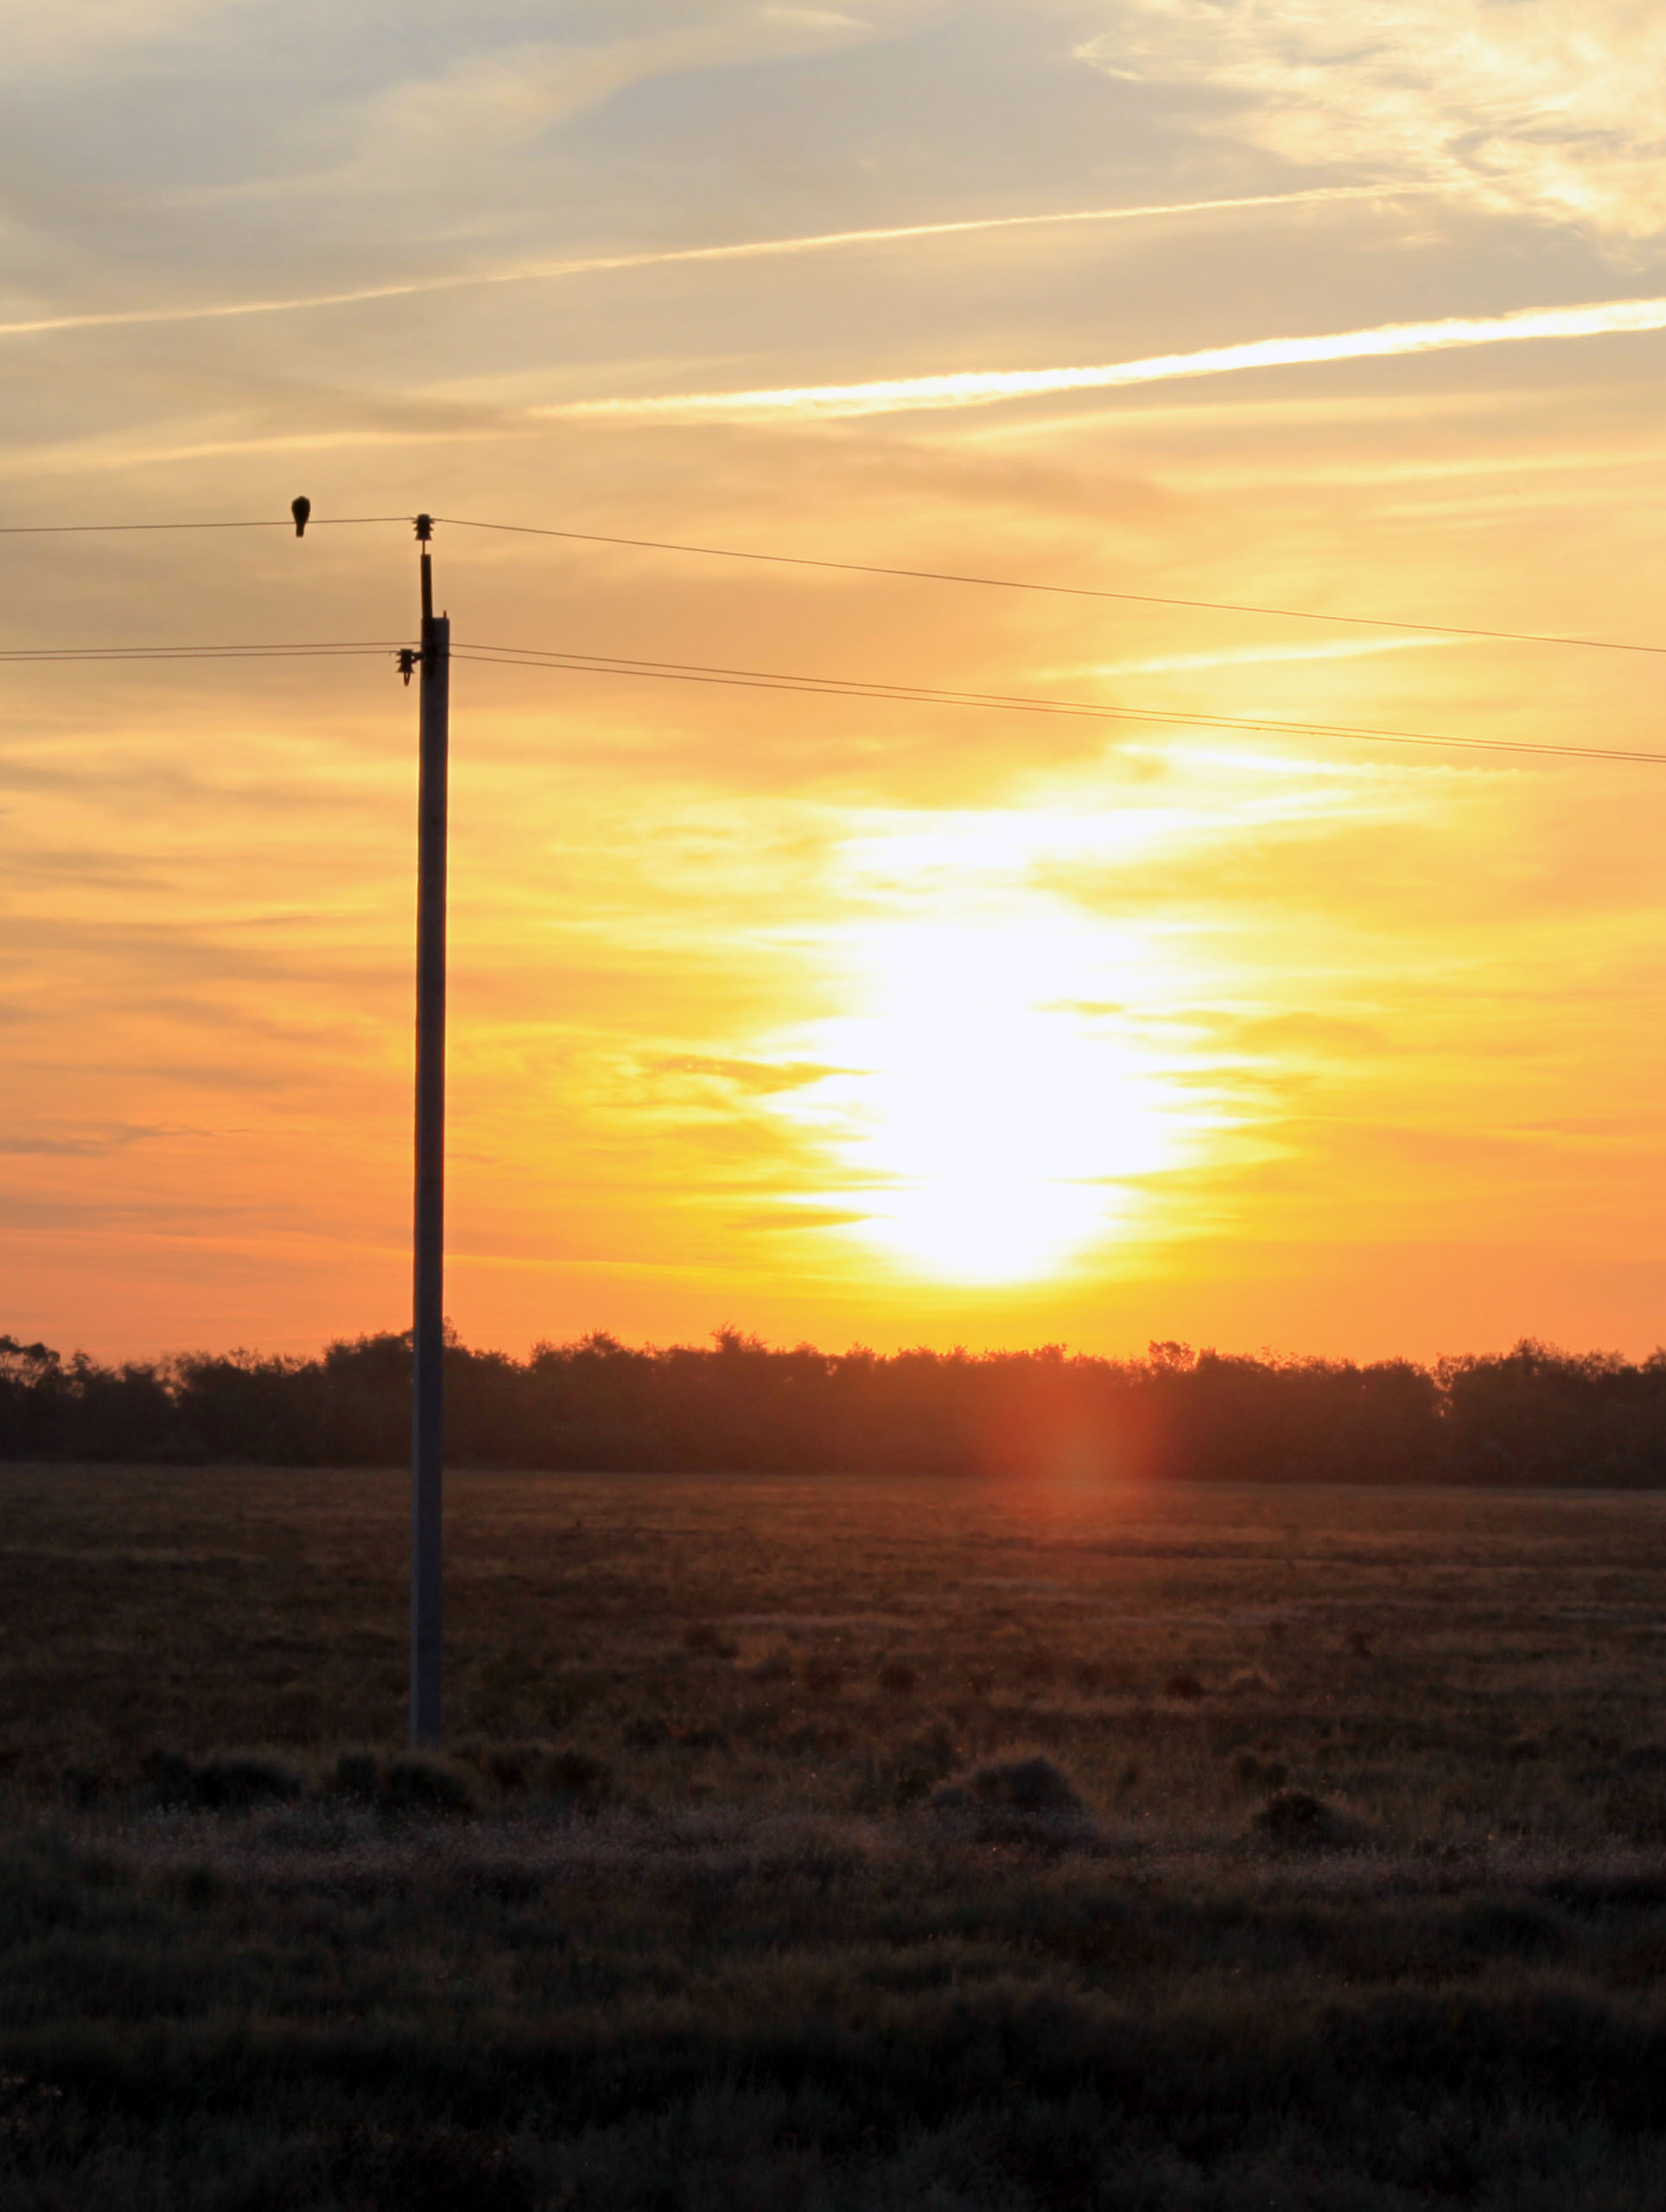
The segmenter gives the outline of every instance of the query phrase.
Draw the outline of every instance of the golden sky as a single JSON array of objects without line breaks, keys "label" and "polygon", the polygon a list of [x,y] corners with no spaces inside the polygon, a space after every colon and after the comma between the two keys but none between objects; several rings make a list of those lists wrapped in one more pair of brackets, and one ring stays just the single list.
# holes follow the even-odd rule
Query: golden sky
[{"label": "golden sky", "polygon": [[[1035,0],[819,8],[658,0],[384,7],[357,0],[0,0],[0,523],[23,524],[281,517],[306,492],[315,529],[0,537],[0,648],[404,639],[416,623],[409,524],[323,527],[334,517],[439,515],[1204,601],[1392,617],[1401,629],[987,588],[439,527],[436,570],[457,641],[1148,708],[1166,719],[1108,721],[460,662],[454,671],[449,1313],[467,1338],[512,1349],[596,1327],[664,1341],[733,1323],[782,1339],[1141,1349],[1148,1338],[1365,1355],[1491,1347],[1525,1333],[1644,1352],[1662,1338],[1665,768],[1218,727],[1228,716],[1625,749],[1663,747],[1659,658],[1456,638],[1454,626],[1662,642],[1666,16],[1635,0]],[[328,660],[7,664],[0,745],[0,1328],[108,1356],[238,1344],[286,1351],[407,1319],[415,696],[376,655]]]}]

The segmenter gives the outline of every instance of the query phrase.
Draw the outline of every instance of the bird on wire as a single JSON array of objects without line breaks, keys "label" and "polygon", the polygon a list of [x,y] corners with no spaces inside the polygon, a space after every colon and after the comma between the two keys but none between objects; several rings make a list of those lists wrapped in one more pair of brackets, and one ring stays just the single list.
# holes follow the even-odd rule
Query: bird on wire
[{"label": "bird on wire", "polygon": [[304,494],[292,499],[291,507],[297,538],[303,537],[307,523],[311,512],[311,501]]}]

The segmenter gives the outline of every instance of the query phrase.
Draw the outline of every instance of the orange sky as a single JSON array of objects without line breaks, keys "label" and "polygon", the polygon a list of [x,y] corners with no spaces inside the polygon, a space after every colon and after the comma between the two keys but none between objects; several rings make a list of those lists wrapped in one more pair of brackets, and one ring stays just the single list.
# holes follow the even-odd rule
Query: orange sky
[{"label": "orange sky", "polygon": [[[416,619],[409,526],[323,529],[325,518],[415,512],[1454,625],[1662,639],[1661,22],[1643,6],[1469,0],[1354,10],[1346,41],[1294,0],[866,8],[489,4],[401,45],[371,7],[83,3],[14,11],[0,286],[0,522],[278,516],[305,490],[315,531],[0,538],[0,646],[404,639]],[[1663,1338],[1660,768],[716,688],[461,663],[455,670],[450,1313],[467,1338],[512,1348],[596,1327],[664,1340],[732,1323],[779,1338],[1141,1348],[1148,1338],[1369,1355],[1497,1346],[1524,1332],[1644,1352]],[[0,985],[0,1329],[108,1355],[238,1344],[287,1351],[407,1318],[415,695],[377,659],[5,667]],[[683,557],[441,527],[436,565],[457,640],[1550,743],[1660,748],[1658,659]]]}]

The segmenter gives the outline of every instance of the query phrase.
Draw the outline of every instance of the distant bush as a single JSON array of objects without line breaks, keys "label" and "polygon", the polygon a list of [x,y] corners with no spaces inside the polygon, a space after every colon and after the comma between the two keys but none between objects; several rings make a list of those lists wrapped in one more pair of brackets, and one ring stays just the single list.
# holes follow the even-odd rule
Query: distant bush
[{"label": "distant bush", "polygon": [[1100,1840],[1079,1794],[1061,1770],[1046,1757],[1033,1753],[987,1763],[933,1791],[928,1802],[928,1812],[951,1827],[966,1830],[980,1842],[1053,1849],[1090,1848]]},{"label": "distant bush", "polygon": [[378,1801],[385,1810],[397,1813],[461,1815],[474,1810],[474,1794],[466,1776],[441,1760],[411,1755],[391,1763],[382,1778]]},{"label": "distant bush", "polygon": [[249,1757],[236,1757],[195,1763],[177,1754],[156,1751],[143,1762],[143,1774],[159,1805],[170,1808],[227,1812],[291,1801],[301,1796],[303,1786],[301,1777],[277,1761]]},{"label": "distant bush", "polygon": [[1282,1789],[1271,1795],[1251,1822],[1255,1830],[1269,1842],[1284,1850],[1343,1850],[1360,1847],[1367,1839],[1361,1825],[1312,1794],[1298,1789]]},{"label": "distant bush", "polygon": [[[1571,1355],[1527,1339],[1506,1354],[1445,1358],[1433,1365],[1252,1357],[1154,1344],[1144,1359],[1120,1361],[1067,1353],[1061,1346],[998,1353],[775,1349],[732,1330],[706,1346],[628,1347],[605,1333],[536,1346],[525,1361],[452,1342],[446,1350],[447,1448],[455,1464],[595,1471],[873,1471],[1363,1483],[1431,1482],[1647,1487],[1666,1484],[1666,1351],[1635,1363],[1612,1354]],[[0,1336],[0,1459],[363,1466],[400,1462],[409,1451],[410,1336],[387,1332],[333,1343],[315,1359],[207,1353],[111,1366]]]}]

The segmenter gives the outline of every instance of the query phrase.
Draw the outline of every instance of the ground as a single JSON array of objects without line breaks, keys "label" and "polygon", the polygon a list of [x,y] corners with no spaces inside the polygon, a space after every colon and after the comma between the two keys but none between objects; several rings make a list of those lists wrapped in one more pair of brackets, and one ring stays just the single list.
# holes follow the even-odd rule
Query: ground
[{"label": "ground", "polygon": [[396,1473],[9,1467],[0,1520],[0,2201],[21,2212],[455,2207],[951,2212],[984,2207],[1656,2209],[1666,2197],[1666,1496],[1225,1485],[1151,1490],[840,1478],[458,1474],[449,1491],[447,1758],[403,1761],[404,1489]]}]

